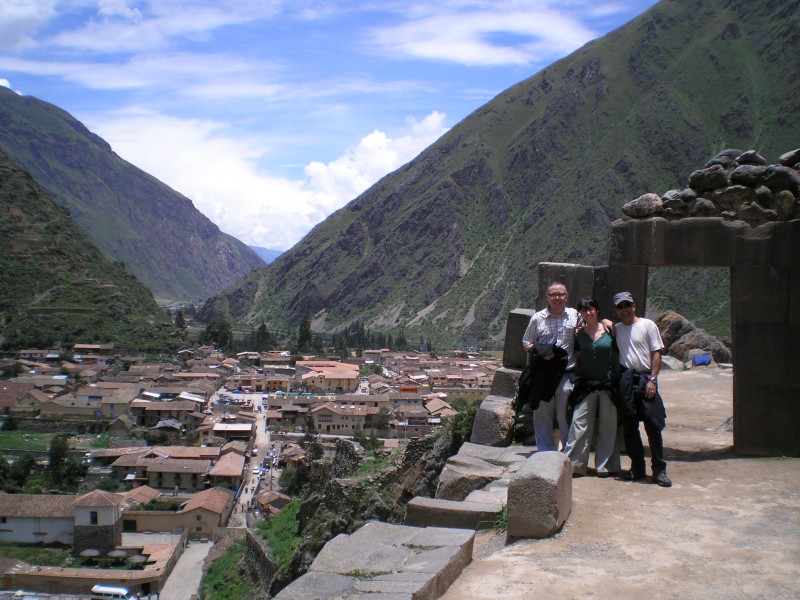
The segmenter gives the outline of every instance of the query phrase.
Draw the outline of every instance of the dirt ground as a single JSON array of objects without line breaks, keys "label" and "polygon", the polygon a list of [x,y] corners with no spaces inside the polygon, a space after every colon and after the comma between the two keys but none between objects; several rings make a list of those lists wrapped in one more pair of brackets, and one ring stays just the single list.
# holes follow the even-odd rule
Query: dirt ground
[{"label": "dirt ground", "polygon": [[700,368],[689,371],[663,373],[659,378],[668,416],[664,437],[668,472],[674,487],[662,489],[649,481],[631,482],[589,476],[573,480],[573,508],[568,520],[559,535],[543,540],[522,540],[507,545],[504,535],[484,532],[477,535],[473,561],[442,598],[447,600],[474,599],[582,598],[681,599],[800,599],[800,458],[739,458],[732,452],[732,372],[713,368]]}]

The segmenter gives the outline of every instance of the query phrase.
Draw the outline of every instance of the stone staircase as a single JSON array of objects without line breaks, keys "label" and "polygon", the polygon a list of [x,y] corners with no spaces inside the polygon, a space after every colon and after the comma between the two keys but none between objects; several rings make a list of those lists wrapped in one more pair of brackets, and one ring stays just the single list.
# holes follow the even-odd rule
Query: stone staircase
[{"label": "stone staircase", "polygon": [[442,595],[471,561],[475,530],[492,528],[507,506],[508,537],[547,537],[563,525],[571,509],[571,465],[564,455],[556,452],[536,453],[536,446],[511,446],[515,415],[513,404],[517,381],[527,358],[520,342],[533,310],[516,309],[509,314],[504,353],[504,365],[495,375],[490,393],[477,412],[470,441],[463,444],[456,455],[449,458],[441,474],[435,498],[415,497],[407,504],[405,526],[371,521],[351,535],[342,534],[327,543],[305,574],[279,593],[276,600],[334,599],[407,600],[434,600]]},{"label": "stone staircase", "polygon": [[475,531],[432,527],[421,528],[371,521],[350,535],[342,534],[329,541],[313,562],[308,572],[285,588],[276,596],[276,600],[343,599],[369,598],[369,600],[432,600],[441,596],[461,573],[464,567],[471,562]]}]

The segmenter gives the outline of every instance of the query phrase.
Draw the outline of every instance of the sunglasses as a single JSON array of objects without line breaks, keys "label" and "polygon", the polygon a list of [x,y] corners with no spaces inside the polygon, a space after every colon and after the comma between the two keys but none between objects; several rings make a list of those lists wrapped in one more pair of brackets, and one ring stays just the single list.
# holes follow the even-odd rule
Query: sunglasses
[{"label": "sunglasses", "polygon": [[631,307],[633,304],[630,302],[623,302],[615,306],[618,309]]}]

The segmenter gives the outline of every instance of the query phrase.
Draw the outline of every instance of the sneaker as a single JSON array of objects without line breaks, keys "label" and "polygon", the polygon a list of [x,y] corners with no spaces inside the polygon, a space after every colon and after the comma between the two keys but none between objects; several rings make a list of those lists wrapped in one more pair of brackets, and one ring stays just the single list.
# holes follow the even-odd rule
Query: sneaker
[{"label": "sneaker", "polygon": [[636,481],[644,479],[647,475],[644,473],[639,473],[632,471],[621,471],[619,474],[619,478],[626,481]]},{"label": "sneaker", "polygon": [[662,487],[671,487],[672,483],[665,472],[660,472],[652,478],[654,482],[658,485]]},{"label": "sneaker", "polygon": [[611,476],[611,475],[612,474],[607,471],[598,471],[597,470],[596,475],[598,478],[607,478]]}]

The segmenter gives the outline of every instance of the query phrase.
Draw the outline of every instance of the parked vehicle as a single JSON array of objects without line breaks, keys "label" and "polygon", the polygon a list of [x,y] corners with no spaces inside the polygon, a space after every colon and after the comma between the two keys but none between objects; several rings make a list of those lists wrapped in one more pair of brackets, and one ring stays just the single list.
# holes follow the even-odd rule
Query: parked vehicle
[{"label": "parked vehicle", "polygon": [[108,586],[98,584],[93,586],[91,590],[92,600],[105,600],[109,599],[114,600],[139,600],[138,595],[129,593],[127,589],[123,587]]}]

